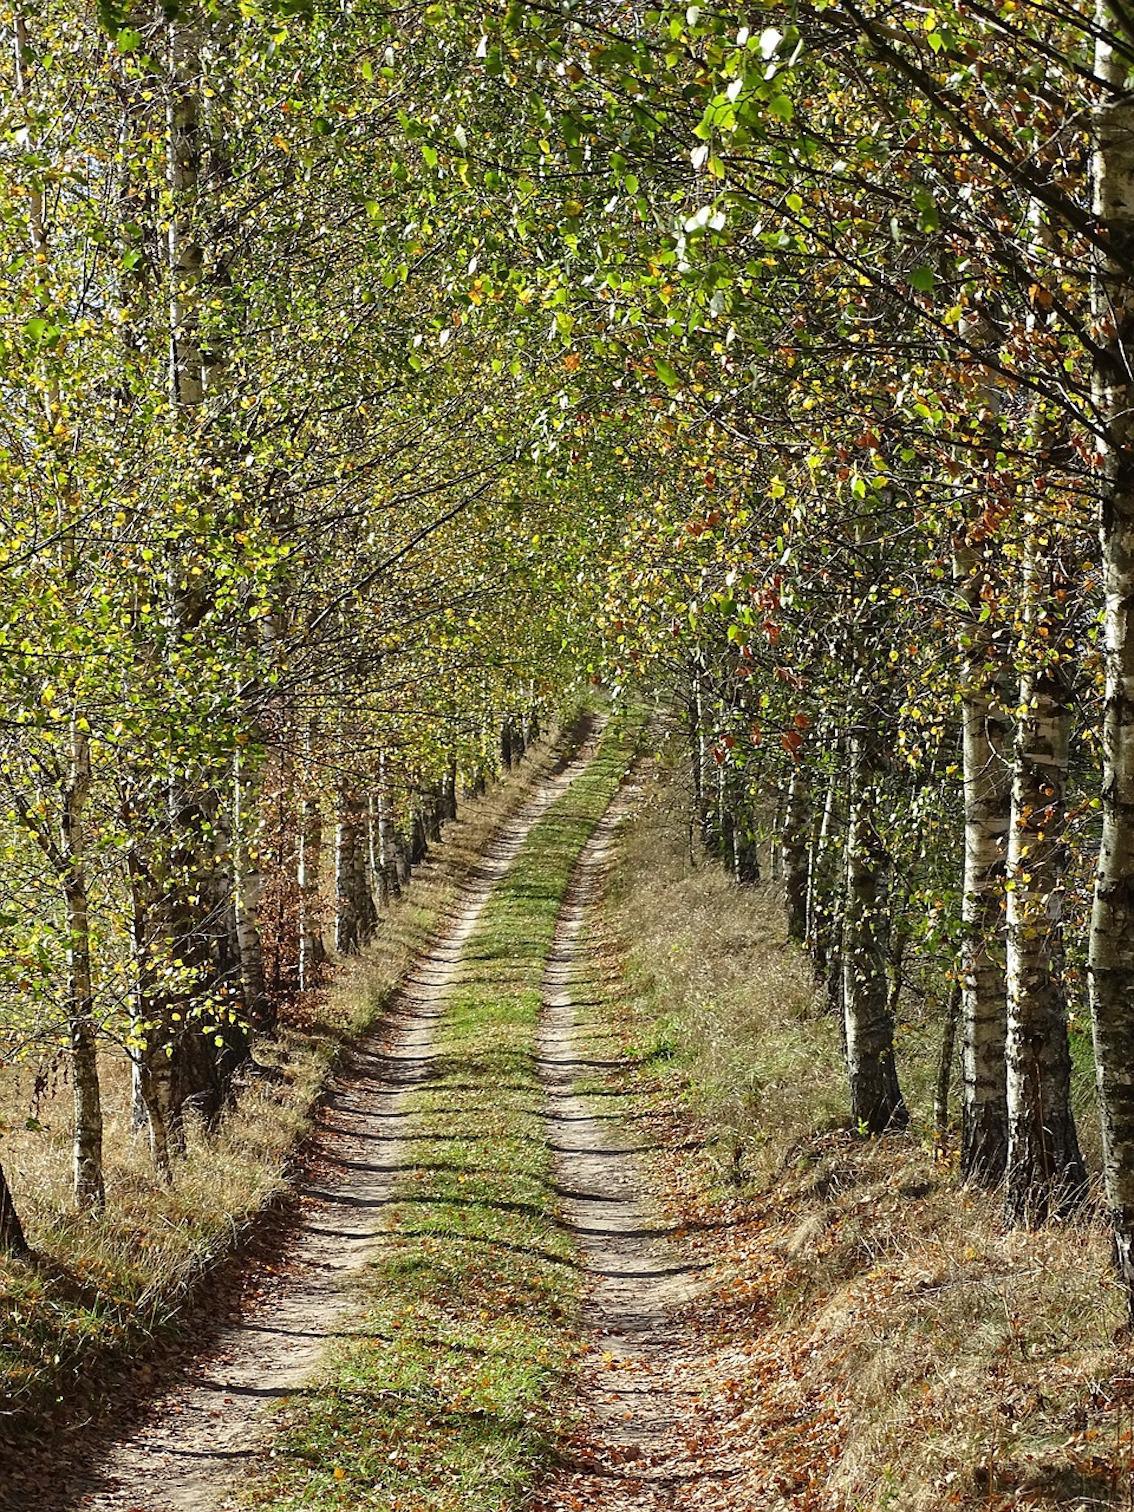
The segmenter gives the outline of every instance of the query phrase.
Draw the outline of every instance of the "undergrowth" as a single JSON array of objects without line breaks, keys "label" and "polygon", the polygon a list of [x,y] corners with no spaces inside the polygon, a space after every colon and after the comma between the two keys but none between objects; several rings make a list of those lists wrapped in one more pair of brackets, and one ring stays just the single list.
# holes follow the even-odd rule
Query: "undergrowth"
[{"label": "undergrowth", "polygon": [[[1134,1360],[1121,1332],[1123,1301],[1111,1280],[1105,1231],[1093,1208],[1073,1223],[1032,1234],[1005,1231],[996,1198],[959,1190],[952,1161],[935,1150],[929,1126],[938,1024],[916,1001],[905,1005],[898,1049],[913,1116],[910,1133],[864,1142],[848,1129],[840,1036],[801,953],[787,941],[775,887],[738,888],[714,865],[690,855],[681,782],[659,765],[625,830],[602,912],[603,944],[618,973],[610,1010],[621,1017],[628,1071],[658,1141],[657,1179],[682,1219],[713,1218],[701,1258],[714,1264],[715,1285],[697,1304],[698,1347],[686,1364],[711,1422],[737,1454],[741,1471],[730,1484],[730,1506],[774,1505],[815,1512],[931,1512],[952,1507],[1076,1509],[1134,1506]],[[1085,1145],[1094,1141],[1082,1080],[1078,1092]]]},{"label": "undergrowth", "polygon": [[0,1116],[11,1132],[4,1138],[4,1158],[36,1257],[31,1265],[0,1258],[0,1402],[7,1425],[1,1436],[15,1447],[58,1402],[77,1406],[100,1366],[143,1350],[154,1336],[174,1322],[185,1304],[287,1188],[293,1158],[309,1128],[320,1095],[343,1048],[378,1019],[407,969],[447,913],[503,816],[515,810],[553,759],[543,747],[483,799],[463,806],[461,816],[381,921],[375,940],[359,962],[343,964],[330,990],[308,994],[295,1005],[277,1042],[258,1045],[257,1056],[280,1067],[282,1080],[252,1079],[214,1136],[190,1126],[187,1157],[176,1166],[173,1186],[166,1188],[153,1175],[144,1138],[135,1131],[130,1117],[129,1068],[124,1058],[106,1054],[102,1066],[106,1120],[107,1209],[97,1220],[74,1213],[70,1193],[69,1087],[55,1085],[40,1096],[30,1121],[30,1073],[5,1072],[0,1084]]},{"label": "undergrowth", "polygon": [[591,763],[532,829],[506,877],[495,888],[464,951],[460,982],[448,1001],[436,1043],[437,1071],[427,1082],[409,1089],[408,1148],[423,1152],[402,1178],[379,1257],[368,1270],[355,1340],[336,1351],[315,1391],[286,1408],[269,1477],[248,1490],[248,1505],[277,1509],[360,1507],[421,1512],[497,1512],[516,1505],[555,1428],[550,1403],[574,1350],[573,1327],[580,1288],[579,1265],[559,1218],[536,1062],[542,984],[562,899],[581,851],[619,786],[637,736],[633,725],[610,724]]}]

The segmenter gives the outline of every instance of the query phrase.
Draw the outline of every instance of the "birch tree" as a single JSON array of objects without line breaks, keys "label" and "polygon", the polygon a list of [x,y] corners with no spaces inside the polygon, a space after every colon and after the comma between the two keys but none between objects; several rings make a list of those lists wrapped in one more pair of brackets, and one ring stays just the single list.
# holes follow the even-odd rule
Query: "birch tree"
[{"label": "birch tree", "polygon": [[1134,1308],[1134,1022],[1129,1008],[1134,994],[1134,503],[1134,390],[1130,378],[1130,355],[1134,348],[1134,107],[1124,44],[1129,32],[1121,16],[1103,2],[1098,13],[1095,67],[1102,93],[1094,114],[1094,208],[1106,243],[1096,254],[1094,297],[1099,341],[1094,390],[1101,485],[1101,540],[1105,601],[1105,699],[1101,798],[1103,827],[1090,928],[1090,979],[1096,1066],[1103,1132],[1105,1178],[1119,1271]]}]

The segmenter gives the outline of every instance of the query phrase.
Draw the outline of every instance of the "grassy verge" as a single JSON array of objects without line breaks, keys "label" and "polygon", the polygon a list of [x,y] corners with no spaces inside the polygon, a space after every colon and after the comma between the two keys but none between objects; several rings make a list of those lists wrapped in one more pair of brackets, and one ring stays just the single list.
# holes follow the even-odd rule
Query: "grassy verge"
[{"label": "grassy verge", "polygon": [[[958,1190],[952,1166],[935,1158],[928,1127],[933,1042],[912,1008],[898,1045],[915,1120],[910,1135],[865,1143],[846,1132],[844,1076],[837,1029],[812,987],[807,966],[787,940],[775,891],[735,888],[716,867],[689,859],[680,785],[660,771],[624,834],[596,933],[616,980],[609,1002],[628,1050],[626,1077],[652,1118],[657,1181],[715,1269],[716,1287],[698,1303],[698,1342],[685,1363],[689,1384],[705,1403],[705,1427],[734,1449],[740,1469],[728,1493],[737,1505],[774,1504],[814,1512],[936,1512],[940,1509],[1093,1508],[1134,1506],[1134,1359],[1116,1332],[1124,1317],[1111,1281],[1106,1236],[1094,1217],[1032,1235],[1004,1232],[996,1199]],[[699,1237],[699,1217],[714,1225]]]},{"label": "grassy verge", "polygon": [[39,1262],[32,1267],[0,1260],[0,1400],[6,1425],[0,1439],[16,1443],[59,1403],[79,1412],[103,1365],[140,1353],[156,1333],[173,1325],[204,1281],[243,1241],[287,1189],[292,1166],[328,1077],[344,1047],[378,1019],[410,964],[447,914],[501,820],[518,807],[555,758],[544,746],[481,801],[467,804],[401,899],[384,917],[375,941],[361,962],[344,966],[329,991],[308,995],[275,1045],[257,1047],[260,1057],[277,1062],[285,1076],[279,1084],[257,1080],[247,1087],[216,1137],[191,1128],[187,1160],[178,1165],[172,1189],[154,1181],[143,1140],[134,1133],[129,1114],[129,1065],[108,1056],[103,1063],[108,1191],[107,1214],[97,1222],[72,1212],[69,1187],[69,1089],[61,1086],[40,1098],[38,1128],[23,1129],[31,1087],[12,1072],[0,1080],[0,1113],[14,1130],[4,1140],[4,1159]]},{"label": "grassy verge", "polygon": [[550,1439],[553,1395],[571,1357],[579,1278],[569,1239],[559,1224],[535,1053],[542,984],[562,898],[583,847],[616,791],[637,739],[635,727],[611,724],[589,766],[532,830],[517,859],[489,901],[466,948],[462,976],[438,1033],[438,1072],[413,1091],[407,1130],[416,1163],[407,1168],[380,1257],[367,1274],[357,1340],[336,1351],[316,1392],[286,1408],[270,1472],[247,1491],[250,1506],[277,1509],[359,1507],[422,1512],[496,1512],[516,1505]]}]

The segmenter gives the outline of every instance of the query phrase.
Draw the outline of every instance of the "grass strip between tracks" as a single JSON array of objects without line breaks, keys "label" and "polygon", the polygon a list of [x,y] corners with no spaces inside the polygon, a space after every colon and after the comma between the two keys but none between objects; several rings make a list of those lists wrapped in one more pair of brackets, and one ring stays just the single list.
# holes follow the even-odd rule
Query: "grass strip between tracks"
[{"label": "grass strip between tracks", "polygon": [[497,1512],[515,1506],[554,1437],[554,1403],[572,1355],[581,1276],[571,1242],[559,1221],[536,1057],[542,981],[561,905],[579,856],[617,790],[637,744],[639,726],[612,720],[592,761],[532,829],[510,870],[491,895],[465,951],[462,973],[439,1028],[432,1076],[414,1091],[406,1127],[413,1153],[390,1216],[390,1230],[364,1284],[364,1309],[313,1391],[287,1404],[269,1473],[247,1488],[250,1505],[276,1509],[361,1507],[403,1512]]}]

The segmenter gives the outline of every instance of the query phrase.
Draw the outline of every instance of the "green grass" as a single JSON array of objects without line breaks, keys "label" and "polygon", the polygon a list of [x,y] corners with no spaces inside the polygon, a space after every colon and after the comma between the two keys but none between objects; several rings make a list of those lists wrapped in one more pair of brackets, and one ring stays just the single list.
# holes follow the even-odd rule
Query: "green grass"
[{"label": "green grass", "polygon": [[438,1071],[414,1092],[407,1127],[420,1158],[402,1178],[381,1253],[367,1274],[355,1341],[336,1350],[315,1393],[287,1406],[270,1473],[247,1489],[249,1505],[278,1509],[360,1507],[402,1512],[498,1512],[516,1505],[554,1438],[556,1398],[574,1351],[581,1275],[554,1194],[536,1059],[542,981],[564,893],[581,851],[619,786],[638,737],[634,725],[611,723],[593,762],[533,828],[509,873],[495,889],[466,948],[461,983],[449,1002],[437,1041]]}]

